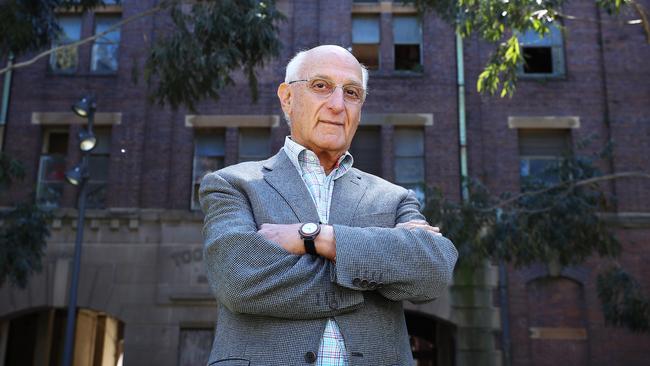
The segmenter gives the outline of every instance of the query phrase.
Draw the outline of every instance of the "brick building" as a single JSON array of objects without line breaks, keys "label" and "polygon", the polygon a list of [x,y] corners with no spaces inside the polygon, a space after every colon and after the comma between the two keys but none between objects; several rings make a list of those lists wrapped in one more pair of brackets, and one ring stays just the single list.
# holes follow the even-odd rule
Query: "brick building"
[{"label": "brick building", "polygon": [[[77,220],[75,187],[63,183],[61,173],[77,165],[80,157],[77,135],[83,121],[72,114],[70,106],[87,92],[94,92],[99,100],[96,122],[99,145],[93,152],[90,207],[87,211],[78,305],[76,365],[114,365],[121,356],[127,365],[194,365],[206,361],[217,311],[202,266],[202,215],[196,207],[196,187],[203,172],[241,161],[264,158],[278,150],[288,132],[274,91],[284,77],[284,65],[295,52],[320,44],[338,44],[349,48],[371,68],[368,96],[359,130],[352,148],[356,164],[362,169],[413,189],[423,182],[441,187],[446,195],[460,199],[460,167],[466,150],[469,175],[479,177],[494,190],[518,191],[521,176],[531,174],[585,137],[596,135],[592,149],[597,149],[608,139],[615,141],[613,160],[601,168],[605,171],[650,171],[650,51],[641,26],[616,23],[587,0],[572,1],[563,11],[589,20],[564,21],[565,33],[555,30],[543,40],[521,35],[529,63],[520,70],[521,80],[512,100],[477,95],[474,85],[492,47],[475,40],[464,40],[462,61],[466,87],[460,99],[456,38],[452,28],[432,14],[418,20],[412,7],[393,2],[313,1],[279,0],[278,7],[288,18],[279,31],[283,46],[280,56],[259,73],[260,99],[253,105],[244,77],[236,74],[237,85],[224,91],[220,100],[198,103],[196,113],[146,104],[146,84],[132,82],[131,66],[142,64],[162,17],[146,17],[77,50],[59,53],[3,77],[11,87],[2,99],[8,101],[8,113],[0,123],[1,149],[26,164],[26,179],[0,198],[0,205],[9,206],[12,202],[33,200],[55,209],[43,272],[34,276],[26,290],[0,288],[0,365],[56,365],[60,358]],[[507,284],[507,301],[500,302],[497,290],[499,270],[493,265],[458,272],[449,293],[429,305],[407,305],[407,318],[418,365],[501,365],[508,359],[512,365],[642,365],[647,358],[650,336],[605,326],[595,288],[595,277],[603,262],[593,259],[585,266],[560,270],[544,264],[500,274]],[[650,248],[650,184],[637,178],[612,182],[607,188],[617,195],[617,211],[609,216],[625,249],[620,263],[642,282],[644,292],[650,295]],[[61,14],[66,42],[90,36],[120,19],[152,7],[154,0],[128,1],[88,14]],[[503,329],[509,336],[510,347],[503,347]],[[462,135],[458,124],[464,119],[467,128]]]}]

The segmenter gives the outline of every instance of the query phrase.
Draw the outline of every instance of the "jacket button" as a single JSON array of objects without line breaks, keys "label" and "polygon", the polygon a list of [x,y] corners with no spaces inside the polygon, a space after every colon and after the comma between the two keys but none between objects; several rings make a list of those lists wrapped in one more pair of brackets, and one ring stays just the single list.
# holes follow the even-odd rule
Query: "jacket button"
[{"label": "jacket button", "polygon": [[360,286],[363,288],[367,288],[368,286],[369,281],[368,283],[368,281],[364,279],[364,280],[361,281]]},{"label": "jacket button", "polygon": [[332,299],[329,304],[329,307],[334,310],[338,309],[339,305],[337,301],[334,299]]},{"label": "jacket button", "polygon": [[352,284],[357,287],[359,287],[361,282],[360,278],[357,277],[352,280]]},{"label": "jacket button", "polygon": [[376,288],[379,289],[384,287],[384,286],[383,282],[378,282]]},{"label": "jacket button", "polygon": [[310,351],[305,354],[305,361],[308,363],[313,363],[316,361],[317,357],[315,353],[311,351]]},{"label": "jacket button", "polygon": [[374,281],[370,281],[368,285],[368,288],[372,290],[376,288],[377,287],[377,283]]}]

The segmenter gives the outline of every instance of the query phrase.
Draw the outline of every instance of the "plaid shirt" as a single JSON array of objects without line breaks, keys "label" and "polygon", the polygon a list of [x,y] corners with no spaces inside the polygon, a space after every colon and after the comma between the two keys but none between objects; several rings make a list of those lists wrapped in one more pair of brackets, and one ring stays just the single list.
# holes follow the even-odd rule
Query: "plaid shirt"
[{"label": "plaid shirt", "polygon": [[[334,170],[327,176],[316,154],[295,142],[289,137],[285,137],[284,150],[300,174],[311,195],[317,209],[320,221],[324,224],[328,224],[334,181],[342,176],[352,167],[353,161],[352,156],[348,151],[340,157]],[[330,318],[327,323],[323,336],[320,343],[316,366],[348,366],[348,358],[343,337],[334,319]]]}]

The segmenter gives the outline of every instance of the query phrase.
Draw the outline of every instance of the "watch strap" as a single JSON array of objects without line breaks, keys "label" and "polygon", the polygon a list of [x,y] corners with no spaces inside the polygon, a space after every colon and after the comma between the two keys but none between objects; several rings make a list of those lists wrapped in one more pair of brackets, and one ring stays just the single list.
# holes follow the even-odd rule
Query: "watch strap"
[{"label": "watch strap", "polygon": [[305,250],[308,254],[314,255],[318,255],[317,254],[315,246],[315,243],[313,238],[304,238],[304,242]]}]

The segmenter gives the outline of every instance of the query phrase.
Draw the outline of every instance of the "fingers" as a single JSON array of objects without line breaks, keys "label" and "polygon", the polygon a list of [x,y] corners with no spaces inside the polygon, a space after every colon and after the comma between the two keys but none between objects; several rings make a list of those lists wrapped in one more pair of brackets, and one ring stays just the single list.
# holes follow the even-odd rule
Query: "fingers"
[{"label": "fingers", "polygon": [[410,230],[416,229],[420,229],[425,230],[436,235],[442,235],[439,227],[431,226],[424,220],[412,220],[407,222],[397,224],[395,228],[404,228]]}]

